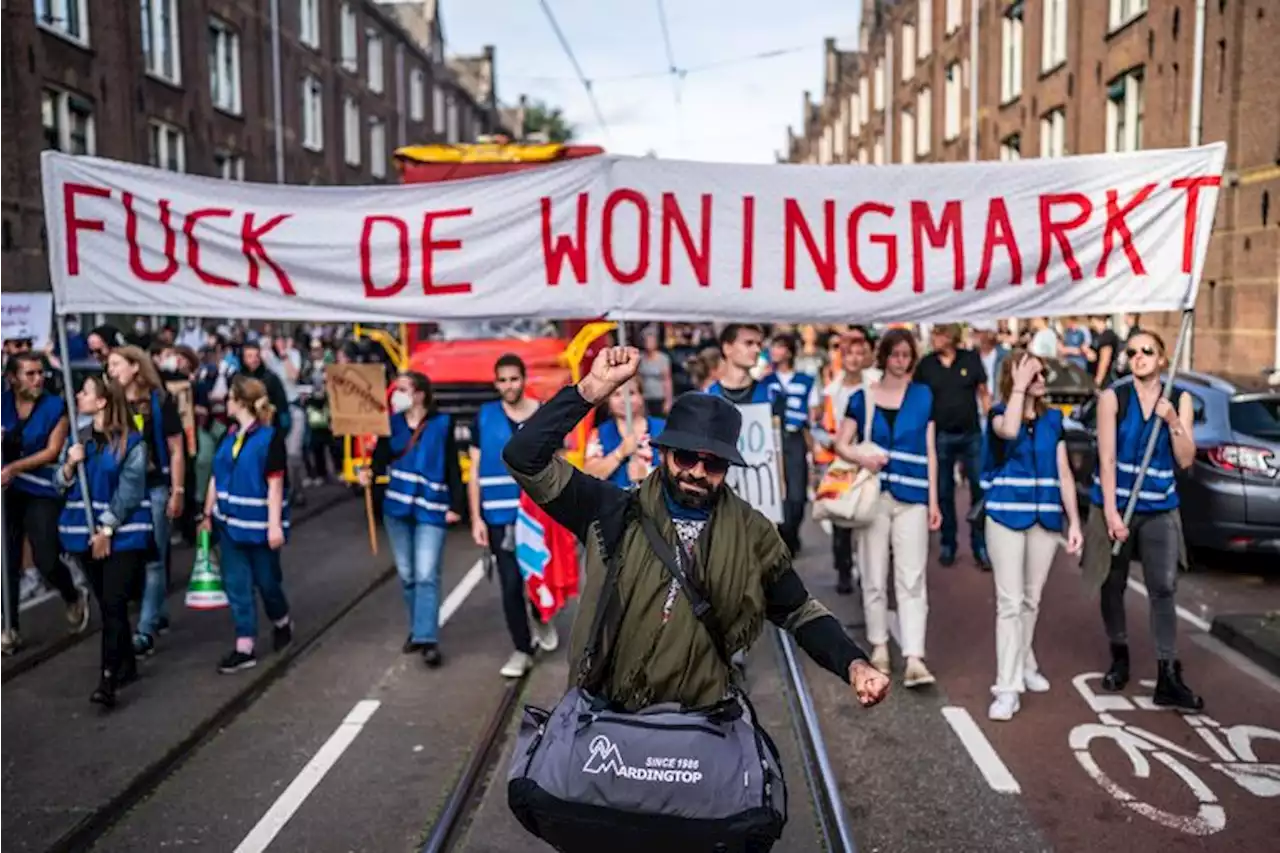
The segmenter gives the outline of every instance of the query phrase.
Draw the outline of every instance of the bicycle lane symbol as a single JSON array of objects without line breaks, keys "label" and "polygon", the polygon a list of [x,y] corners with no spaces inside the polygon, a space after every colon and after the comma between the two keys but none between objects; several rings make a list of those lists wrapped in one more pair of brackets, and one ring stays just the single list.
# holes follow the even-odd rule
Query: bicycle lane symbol
[{"label": "bicycle lane symbol", "polygon": [[[1078,762],[1095,782],[1127,808],[1166,827],[1194,836],[1208,836],[1222,831],[1227,825],[1227,812],[1212,789],[1189,765],[1204,765],[1222,774],[1248,793],[1261,798],[1280,797],[1280,764],[1259,761],[1254,741],[1271,741],[1280,747],[1280,732],[1249,724],[1225,726],[1205,714],[1179,715],[1203,741],[1209,754],[1202,754],[1174,743],[1142,727],[1122,721],[1115,713],[1138,711],[1161,711],[1148,696],[1099,693],[1089,684],[1101,682],[1102,673],[1083,673],[1073,678],[1072,685],[1098,717],[1097,722],[1076,725],[1069,734],[1069,744]],[[1106,774],[1092,755],[1095,741],[1108,740],[1127,757],[1138,780],[1151,779],[1152,764],[1148,756],[1180,778],[1192,792],[1198,804],[1194,814],[1175,814],[1143,801]],[[1150,690],[1154,682],[1144,681],[1139,685]]]}]

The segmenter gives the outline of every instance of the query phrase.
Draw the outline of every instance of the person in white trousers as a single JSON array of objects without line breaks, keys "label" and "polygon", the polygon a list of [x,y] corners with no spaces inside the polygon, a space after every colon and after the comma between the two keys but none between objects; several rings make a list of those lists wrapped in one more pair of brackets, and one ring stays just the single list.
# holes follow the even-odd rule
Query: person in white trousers
[{"label": "person in white trousers", "polygon": [[991,720],[1008,721],[1020,710],[1022,692],[1047,692],[1051,684],[1040,671],[1032,646],[1043,588],[1065,531],[1067,552],[1078,555],[1083,543],[1074,480],[1063,439],[1062,414],[1045,403],[1044,365],[1038,357],[1020,350],[1003,361],[999,379],[1000,403],[991,412],[981,483],[984,493],[985,528],[997,599],[996,639],[997,675],[988,716]]},{"label": "person in white trousers", "polygon": [[[941,528],[932,391],[926,385],[909,380],[918,358],[913,336],[903,329],[892,329],[883,336],[877,349],[877,365],[883,377],[870,387],[870,418],[866,391],[858,390],[852,395],[836,444],[836,452],[844,459],[879,475],[880,493],[877,510],[870,524],[857,532],[862,575],[863,602],[868,638],[873,645],[871,664],[887,675],[890,671],[887,594],[891,542],[902,651],[906,661],[903,685],[910,688],[934,683],[935,679],[924,663],[928,606],[925,574],[930,532]],[[870,421],[870,431],[862,425]]]}]

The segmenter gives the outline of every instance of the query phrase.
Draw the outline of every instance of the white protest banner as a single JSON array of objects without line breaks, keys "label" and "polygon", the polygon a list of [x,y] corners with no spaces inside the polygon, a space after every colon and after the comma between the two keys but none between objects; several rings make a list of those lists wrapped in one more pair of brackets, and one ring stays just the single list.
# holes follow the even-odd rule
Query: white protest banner
[{"label": "white protest banner", "polygon": [[726,484],[740,496],[774,523],[782,522],[782,497],[783,487],[773,420],[772,407],[766,403],[738,405],[743,419],[737,447],[746,463],[746,467],[731,467],[726,477]]},{"label": "white protest banner", "polygon": [[2,332],[0,338],[5,341],[27,339],[31,339],[33,348],[41,350],[50,338],[53,314],[53,296],[48,293],[5,293],[0,308],[0,319],[2,319]]},{"label": "white protest banner", "polygon": [[1221,143],[1202,147],[1021,161],[891,166],[736,165],[604,156],[465,181],[378,187],[300,187],[224,181],[48,151],[42,157],[51,274],[59,310],[190,314],[213,317],[387,321],[502,317],[901,322],[1192,308],[1210,234],[1226,149]]}]

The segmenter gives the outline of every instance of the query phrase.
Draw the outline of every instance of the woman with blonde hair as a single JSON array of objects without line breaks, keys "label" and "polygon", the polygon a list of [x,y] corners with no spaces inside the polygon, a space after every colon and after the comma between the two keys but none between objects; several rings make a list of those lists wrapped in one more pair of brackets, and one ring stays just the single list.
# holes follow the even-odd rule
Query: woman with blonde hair
[{"label": "woman with blonde hair", "polygon": [[140,616],[134,640],[135,651],[142,656],[154,652],[156,635],[168,627],[166,600],[168,580],[167,575],[170,535],[170,520],[181,517],[185,500],[185,470],[186,456],[183,426],[175,400],[166,391],[151,356],[137,346],[121,346],[111,350],[106,362],[107,374],[124,390],[135,428],[148,448],[146,480],[156,550],[146,564]]},{"label": "woman with blonde hair", "polygon": [[206,495],[201,530],[214,530],[220,549],[221,567],[236,634],[235,647],[219,662],[219,672],[232,673],[256,666],[257,608],[254,593],[256,587],[273,627],[273,646],[278,653],[293,640],[288,603],[282,585],[280,550],[286,542],[290,522],[286,490],[287,455],[284,434],[271,425],[275,414],[262,381],[239,375],[232,382],[226,409],[234,422],[217,449]]},{"label": "woman with blonde hair", "polygon": [[988,717],[1006,722],[1019,711],[1021,692],[1046,693],[1051,685],[1040,672],[1032,646],[1041,593],[1065,532],[1067,553],[1078,554],[1083,543],[1073,477],[1063,437],[1062,413],[1046,405],[1043,361],[1027,351],[1017,351],[1002,362],[999,378],[1000,403],[992,407],[981,479],[984,496],[985,528],[997,598],[997,676]]}]

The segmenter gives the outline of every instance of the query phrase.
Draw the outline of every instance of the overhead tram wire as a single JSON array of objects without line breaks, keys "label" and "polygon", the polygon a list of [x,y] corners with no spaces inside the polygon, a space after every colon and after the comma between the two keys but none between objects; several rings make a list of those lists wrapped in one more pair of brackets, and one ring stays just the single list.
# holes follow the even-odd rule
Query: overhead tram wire
[{"label": "overhead tram wire", "polygon": [[675,102],[678,111],[681,104],[681,92],[680,87],[685,72],[678,67],[675,62],[666,13],[663,0],[656,0],[657,10],[668,68],[668,72],[672,77]]},{"label": "overhead tram wire", "polygon": [[549,5],[547,0],[538,0],[549,23],[575,71],[578,80],[583,87],[586,93],[595,118],[609,144],[612,144],[611,135],[594,93],[591,80],[587,78],[578,62],[568,41],[564,35]]}]

